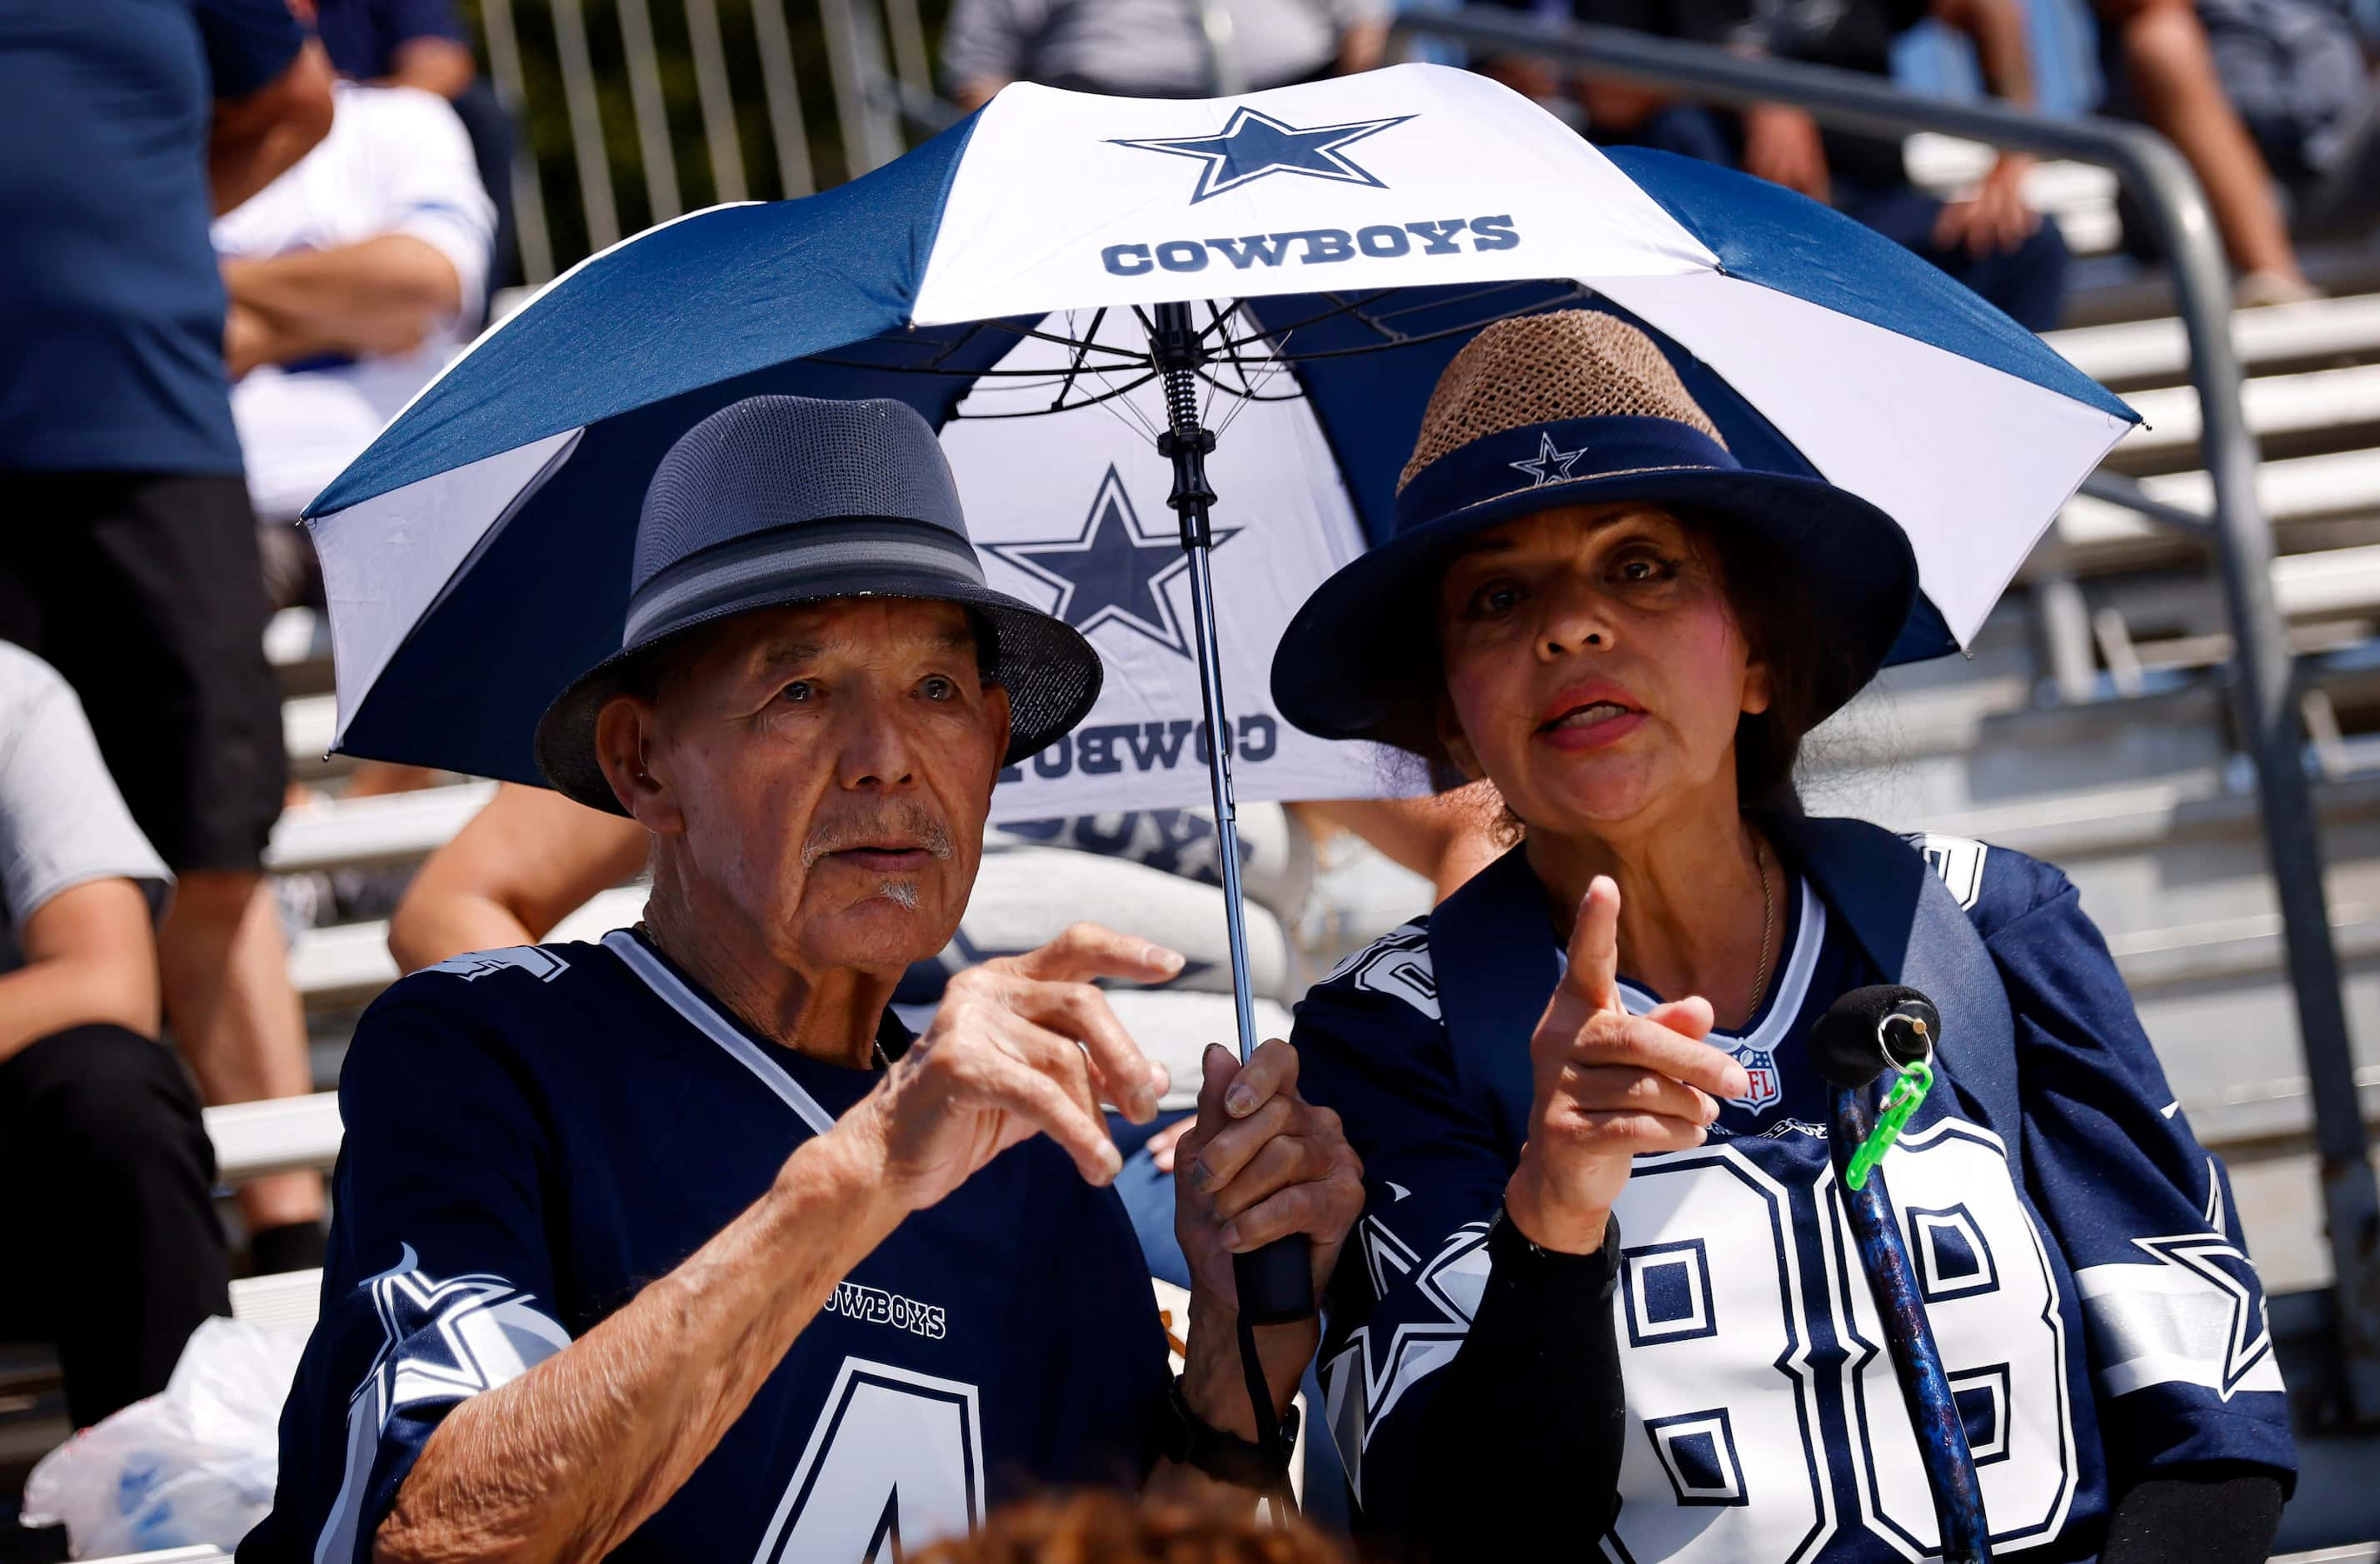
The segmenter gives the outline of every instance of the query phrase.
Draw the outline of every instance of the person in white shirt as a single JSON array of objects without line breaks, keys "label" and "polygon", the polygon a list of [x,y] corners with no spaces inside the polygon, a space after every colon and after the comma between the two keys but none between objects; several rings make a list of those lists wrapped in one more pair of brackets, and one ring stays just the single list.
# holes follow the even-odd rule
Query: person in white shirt
[{"label": "person in white shirt", "polygon": [[261,521],[289,521],[458,351],[481,309],[493,238],[493,207],[480,179],[464,128],[447,102],[427,91],[343,83],[336,88],[333,131],[314,151],[261,192],[215,222],[212,234],[229,297],[226,333],[233,409],[253,502]]},{"label": "person in white shirt", "polygon": [[227,1314],[228,1253],[212,1202],[216,1166],[192,1087],[172,1052],[159,1044],[160,983],[152,922],[164,910],[173,878],[132,818],[103,760],[76,694],[46,661],[0,640],[0,1187],[14,1194],[7,1206],[9,1284],[0,1290],[0,1340],[41,1339],[56,1344],[70,1417],[82,1427],[164,1388],[189,1334],[208,1315]]}]

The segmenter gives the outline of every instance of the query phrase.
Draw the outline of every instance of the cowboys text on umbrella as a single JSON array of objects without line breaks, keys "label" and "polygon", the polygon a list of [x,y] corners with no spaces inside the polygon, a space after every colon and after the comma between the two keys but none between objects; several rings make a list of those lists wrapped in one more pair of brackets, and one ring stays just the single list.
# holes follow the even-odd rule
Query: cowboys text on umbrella
[{"label": "cowboys text on umbrella", "polygon": [[1344,155],[1339,149],[1415,117],[1407,115],[1301,129],[1245,106],[1237,108],[1220,134],[1183,138],[1114,140],[1112,144],[1205,160],[1191,205],[1274,173],[1286,173],[1386,188],[1385,183]]},{"label": "cowboys text on umbrella", "polygon": [[[1109,622],[1124,624],[1185,659],[1192,654],[1166,590],[1170,582],[1189,569],[1177,530],[1170,525],[1153,533],[1145,531],[1114,466],[1108,467],[1078,536],[1071,540],[985,544],[986,550],[1059,591],[1050,611],[1087,635]],[[1241,529],[1215,527],[1213,541],[1217,549]]]}]

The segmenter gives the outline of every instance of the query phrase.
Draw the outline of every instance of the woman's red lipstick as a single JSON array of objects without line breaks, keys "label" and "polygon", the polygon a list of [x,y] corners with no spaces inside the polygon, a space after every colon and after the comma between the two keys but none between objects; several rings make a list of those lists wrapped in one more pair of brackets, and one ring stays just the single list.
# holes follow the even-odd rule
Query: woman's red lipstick
[{"label": "woman's red lipstick", "polygon": [[1591,750],[1613,744],[1642,726],[1646,715],[1620,686],[1603,682],[1590,682],[1564,687],[1549,703],[1535,736],[1555,748],[1569,751]]}]

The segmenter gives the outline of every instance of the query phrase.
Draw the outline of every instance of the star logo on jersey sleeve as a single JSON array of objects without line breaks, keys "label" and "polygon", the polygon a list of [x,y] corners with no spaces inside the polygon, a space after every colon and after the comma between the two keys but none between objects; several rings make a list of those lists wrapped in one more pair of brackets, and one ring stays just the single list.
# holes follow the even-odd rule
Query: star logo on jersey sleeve
[{"label": "star logo on jersey sleeve", "polygon": [[[1087,636],[1103,624],[1119,623],[1185,659],[1192,655],[1182,624],[1166,592],[1170,584],[1190,567],[1176,529],[1169,526],[1154,533],[1146,531],[1115,467],[1108,467],[1078,535],[1071,539],[983,545],[985,550],[1057,591],[1050,611]],[[1219,549],[1241,529],[1214,527],[1214,546]]]},{"label": "star logo on jersey sleeve", "polygon": [[1386,189],[1382,181],[1347,157],[1341,149],[1416,116],[1397,115],[1309,128],[1295,127],[1253,108],[1238,107],[1220,134],[1176,138],[1113,140],[1111,144],[1202,160],[1205,164],[1189,204],[1195,204],[1274,174],[1292,174]]},{"label": "star logo on jersey sleeve", "polygon": [[1533,477],[1532,489],[1541,488],[1549,482],[1571,480],[1573,477],[1572,468],[1575,463],[1586,454],[1587,446],[1567,452],[1559,451],[1548,433],[1541,432],[1538,454],[1535,457],[1510,462],[1507,466]]},{"label": "star logo on jersey sleeve", "polygon": [[2252,1263],[2227,1236],[2222,1184],[2211,1158],[2207,1166],[2208,1195],[2204,1210],[2205,1231],[2133,1239],[2134,1245],[2168,1266],[2200,1279],[2228,1304],[2228,1328],[2225,1333],[2217,1389],[2227,1400],[2270,1354],[2271,1341],[2266,1307],[2257,1287]]},{"label": "star logo on jersey sleeve", "polygon": [[2078,1268],[2075,1279],[2095,1328],[2097,1374],[2105,1393],[2119,1396],[2156,1385],[2197,1385],[2214,1391],[2226,1402],[2241,1390],[2281,1390],[2266,1311],[2252,1262],[2228,1235],[2222,1184],[2211,1158],[2207,1166],[2208,1190],[2201,1230],[2131,1239],[2131,1245],[2158,1263],[2153,1266],[2112,1262]]},{"label": "star logo on jersey sleeve", "polygon": [[422,1273],[409,1243],[396,1267],[368,1282],[384,1337],[370,1378],[383,1381],[384,1406],[394,1408],[417,1402],[464,1399],[504,1383],[569,1343],[568,1334],[531,1304],[531,1298],[499,1276],[469,1273],[441,1280]]}]

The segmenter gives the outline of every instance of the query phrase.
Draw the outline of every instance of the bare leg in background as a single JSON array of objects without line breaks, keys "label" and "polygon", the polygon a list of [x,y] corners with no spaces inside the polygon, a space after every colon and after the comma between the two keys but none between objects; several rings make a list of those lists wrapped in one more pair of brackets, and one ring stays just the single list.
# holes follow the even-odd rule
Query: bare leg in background
[{"label": "bare leg in background", "polygon": [[[288,976],[286,945],[273,898],[261,874],[200,870],[182,877],[159,937],[165,1015],[173,1038],[198,1080],[205,1101],[217,1105],[307,1095],[313,1089],[302,1006]],[[325,1211],[324,1182],[316,1171],[302,1170],[253,1180],[237,1192],[242,1216],[249,1231],[322,1220]]]},{"label": "bare leg in background", "polygon": [[2233,265],[2240,272],[2301,284],[2305,281],[2266,164],[2224,91],[2204,29],[2188,0],[2146,0],[2120,21],[2122,52],[2131,89],[2148,123],[2173,142],[2192,166],[2205,190],[2216,224]]}]

